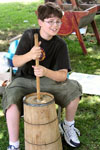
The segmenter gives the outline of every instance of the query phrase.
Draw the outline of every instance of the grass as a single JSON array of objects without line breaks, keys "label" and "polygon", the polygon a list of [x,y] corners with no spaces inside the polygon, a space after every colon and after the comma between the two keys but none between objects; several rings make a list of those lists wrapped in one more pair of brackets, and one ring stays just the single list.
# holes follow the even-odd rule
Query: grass
[{"label": "grass", "polygon": [[[7,51],[8,43],[9,39],[10,39],[15,36],[19,34],[24,32],[25,29],[32,28],[37,26],[37,22],[36,19],[37,17],[35,13],[36,9],[40,2],[40,1],[37,1],[37,2],[25,4],[23,3],[1,3],[0,6],[0,38],[1,36],[0,41],[0,51],[5,51],[5,48]],[[42,4],[42,0],[41,0],[41,1]]]},{"label": "grass", "polygon": [[[8,47],[8,40],[17,35],[24,32],[25,29],[36,27],[38,26],[36,18],[35,11],[38,5],[44,1],[37,1],[39,2],[27,3],[29,4],[21,3],[0,3],[0,51],[7,51]],[[75,118],[76,122],[76,127],[80,129],[81,134],[80,139],[81,143],[81,147],[75,149],[80,150],[100,150],[100,100],[100,96],[90,95],[86,95],[84,94],[81,101],[80,102],[78,110]],[[67,44],[68,44],[71,61],[72,71],[91,74],[95,74],[100,75],[100,45],[97,45],[97,42],[91,27],[89,24],[87,34],[83,37],[88,53],[87,55],[83,55],[83,53],[79,43],[76,36],[75,35],[71,35],[64,37],[63,37]],[[0,150],[5,150],[8,145],[8,133],[6,125],[6,120],[3,113],[1,105],[1,96],[0,98]],[[21,118],[20,128],[20,132],[21,150],[24,150],[24,129],[23,118]],[[95,18],[99,32],[100,32],[100,15],[97,15]],[[69,150],[74,148],[67,147],[64,143],[64,150]],[[64,117],[64,113],[63,112],[63,116],[62,119]]]}]

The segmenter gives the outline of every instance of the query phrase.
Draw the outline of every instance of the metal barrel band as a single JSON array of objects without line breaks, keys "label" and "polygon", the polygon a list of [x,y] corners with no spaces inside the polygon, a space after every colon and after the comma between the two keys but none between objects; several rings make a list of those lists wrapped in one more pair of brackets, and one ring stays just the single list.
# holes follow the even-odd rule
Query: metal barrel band
[{"label": "metal barrel band", "polygon": [[50,143],[46,144],[34,144],[30,142],[25,139],[25,141],[29,144],[35,145],[38,146],[49,145],[57,142],[60,138],[60,135],[56,140]]},{"label": "metal barrel band", "polygon": [[36,126],[35,125],[37,126],[42,125],[46,125],[51,123],[57,120],[57,118],[55,118],[55,119],[47,123],[43,124],[33,124],[28,122],[24,120],[24,122],[28,124]]},{"label": "metal barrel band", "polygon": [[46,106],[50,104],[54,103],[54,98],[53,100],[46,103],[38,104],[31,104],[24,101],[24,105],[25,104],[29,106],[38,107],[39,107],[43,106],[41,107]]}]

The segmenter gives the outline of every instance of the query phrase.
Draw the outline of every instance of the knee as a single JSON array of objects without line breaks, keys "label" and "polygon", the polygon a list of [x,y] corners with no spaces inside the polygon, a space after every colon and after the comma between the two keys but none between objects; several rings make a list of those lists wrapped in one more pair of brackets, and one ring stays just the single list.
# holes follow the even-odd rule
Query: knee
[{"label": "knee", "polygon": [[74,107],[78,105],[80,100],[79,96],[78,98],[73,99],[75,100],[70,101],[70,103],[66,106],[69,107],[67,106],[71,107]]},{"label": "knee", "polygon": [[6,111],[6,114],[11,113],[9,114],[13,114],[14,112],[18,113],[16,112],[20,113],[19,112],[18,108],[16,104],[11,104]]},{"label": "knee", "polygon": [[7,110],[14,109],[16,109],[17,105],[16,107],[16,104],[11,104]]}]

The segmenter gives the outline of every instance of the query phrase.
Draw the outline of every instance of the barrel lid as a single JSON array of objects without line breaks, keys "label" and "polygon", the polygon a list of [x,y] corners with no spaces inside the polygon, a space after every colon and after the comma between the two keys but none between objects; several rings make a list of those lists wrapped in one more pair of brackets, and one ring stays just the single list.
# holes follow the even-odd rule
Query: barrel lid
[{"label": "barrel lid", "polygon": [[23,99],[24,104],[31,106],[37,107],[38,105],[38,107],[43,106],[50,105],[48,104],[54,103],[54,96],[48,93],[42,93],[42,91],[40,95],[40,99],[41,100],[37,99],[37,94],[35,93],[30,94],[25,96]]}]

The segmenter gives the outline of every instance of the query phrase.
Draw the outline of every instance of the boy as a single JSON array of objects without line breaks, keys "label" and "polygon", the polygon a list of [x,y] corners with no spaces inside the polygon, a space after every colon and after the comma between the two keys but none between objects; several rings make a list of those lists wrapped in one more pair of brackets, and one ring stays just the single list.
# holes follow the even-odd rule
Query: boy
[{"label": "boy", "polygon": [[[60,37],[56,36],[60,28],[61,24],[62,12],[60,8],[55,4],[51,2],[39,6],[37,11],[38,15],[38,23],[41,29],[33,29],[25,31],[21,39],[19,44],[15,55],[13,58],[13,62],[14,66],[18,67],[18,70],[16,74],[16,77],[11,84],[7,87],[3,96],[2,104],[3,106],[4,112],[6,116],[7,123],[9,135],[9,146],[7,150],[20,150],[19,133],[19,126],[20,116],[23,110],[23,97],[28,94],[36,92],[36,76],[41,77],[40,82],[40,86],[41,92],[43,91],[53,94],[55,98],[55,102],[62,107],[66,107],[66,117],[63,124],[60,127],[64,134],[65,139],[67,143],[73,147],[76,147],[80,145],[80,142],[76,133],[77,130],[74,126],[74,119],[77,108],[79,102],[79,98],[82,94],[81,85],[76,81],[71,80],[67,79],[67,73],[71,70],[67,47],[65,42]],[[34,33],[38,33],[39,39],[39,47],[34,46]],[[40,58],[39,66],[37,68],[35,65],[35,59]]]}]

